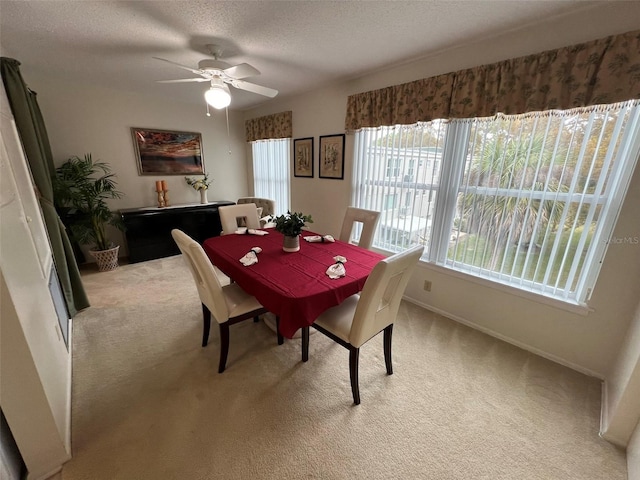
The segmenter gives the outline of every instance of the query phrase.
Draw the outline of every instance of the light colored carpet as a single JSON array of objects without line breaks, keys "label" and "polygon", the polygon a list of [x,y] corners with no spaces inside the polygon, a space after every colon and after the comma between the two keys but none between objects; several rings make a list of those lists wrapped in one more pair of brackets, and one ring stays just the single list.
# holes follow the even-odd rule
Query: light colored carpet
[{"label": "light colored carpet", "polygon": [[348,351],[318,333],[310,338],[310,361],[301,363],[299,339],[278,347],[274,333],[262,323],[244,322],[231,328],[231,344],[226,372],[218,375],[219,335],[214,324],[208,348],[201,348],[201,312],[195,286],[180,256],[123,266],[112,272],[86,272],[83,277],[92,305],[74,319],[73,346],[73,459],[63,467],[62,480],[113,479],[492,479],[626,480],[625,453],[598,437],[600,382],[403,301],[394,331],[392,377],[385,374],[381,334],[362,348],[360,363],[361,406],[353,406],[349,382]]}]

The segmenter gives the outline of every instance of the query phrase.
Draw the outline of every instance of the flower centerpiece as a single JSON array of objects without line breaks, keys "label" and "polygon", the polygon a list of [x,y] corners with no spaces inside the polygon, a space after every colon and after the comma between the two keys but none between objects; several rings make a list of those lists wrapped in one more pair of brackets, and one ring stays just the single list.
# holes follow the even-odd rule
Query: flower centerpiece
[{"label": "flower centerpiece", "polygon": [[185,177],[187,184],[196,190],[200,192],[201,199],[201,203],[204,204],[208,203],[207,195],[207,191],[211,183],[208,177],[208,173],[205,173],[203,179],[197,179],[189,177]]},{"label": "flower centerpiece", "polygon": [[313,223],[311,215],[307,215],[297,212],[286,211],[288,214],[276,216],[274,220],[276,230],[284,235],[284,239],[283,250],[287,252],[296,252],[300,249],[299,242],[299,237],[306,223]]}]

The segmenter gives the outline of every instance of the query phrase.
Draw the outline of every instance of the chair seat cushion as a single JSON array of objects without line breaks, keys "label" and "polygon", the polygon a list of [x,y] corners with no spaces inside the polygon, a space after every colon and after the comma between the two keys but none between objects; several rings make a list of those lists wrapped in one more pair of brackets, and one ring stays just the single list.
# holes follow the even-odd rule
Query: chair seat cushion
[{"label": "chair seat cushion", "polygon": [[[256,298],[248,294],[235,283],[223,286],[222,289],[229,312],[229,318],[236,317],[264,307],[256,300]],[[224,319],[225,322],[228,319]]]},{"label": "chair seat cushion", "polygon": [[334,334],[346,342],[350,342],[350,335],[351,327],[354,315],[360,296],[358,293],[349,297],[340,304],[325,311],[313,322]]}]

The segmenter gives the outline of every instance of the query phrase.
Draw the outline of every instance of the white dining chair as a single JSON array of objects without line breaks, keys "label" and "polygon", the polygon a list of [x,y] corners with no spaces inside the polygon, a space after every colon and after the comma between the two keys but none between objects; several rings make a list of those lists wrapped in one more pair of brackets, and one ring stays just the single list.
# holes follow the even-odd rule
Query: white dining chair
[{"label": "white dining chair", "polygon": [[[312,325],[317,330],[349,350],[349,363],[351,386],[354,404],[360,404],[358,373],[360,347],[379,333],[383,332],[384,353],[387,375],[393,374],[391,352],[393,326],[403,294],[415,266],[423,253],[424,246],[419,245],[382,260],[376,265],[367,279],[361,293],[351,296],[339,305],[328,309],[318,317]],[[308,361],[309,339],[309,327],[304,327],[302,335],[302,362]]]},{"label": "white dining chair", "polygon": [[262,216],[270,215],[271,216],[275,215],[276,206],[275,204],[275,200],[265,198],[257,197],[242,197],[237,199],[237,204],[254,203],[258,208],[262,208]]},{"label": "white dining chair", "polygon": [[252,203],[245,203],[247,204],[228,205],[219,207],[218,209],[222,228],[222,235],[231,234],[235,232],[240,226],[255,229],[261,228],[260,221],[256,204]]},{"label": "white dining chair", "polygon": [[261,228],[268,228],[275,225],[271,221],[275,218],[276,204],[275,200],[259,197],[242,197],[237,199],[237,204],[255,203],[259,213],[258,215],[260,219]]},{"label": "white dining chair", "polygon": [[248,294],[235,283],[222,286],[214,270],[213,265],[204,251],[201,245],[179,229],[173,229],[171,233],[182,254],[195,282],[202,305],[203,317],[203,331],[202,346],[207,347],[212,315],[217,322],[220,330],[220,356],[218,372],[221,373],[225,370],[229,347],[229,326],[251,318],[258,322],[260,316],[268,311],[253,297]]},{"label": "white dining chair", "polygon": [[379,220],[380,212],[348,206],[346,211],[339,237],[339,240],[350,243],[352,243],[353,226],[357,223],[362,223],[362,229],[360,237],[358,241],[358,246],[368,249],[370,248],[373,240],[373,236]]}]

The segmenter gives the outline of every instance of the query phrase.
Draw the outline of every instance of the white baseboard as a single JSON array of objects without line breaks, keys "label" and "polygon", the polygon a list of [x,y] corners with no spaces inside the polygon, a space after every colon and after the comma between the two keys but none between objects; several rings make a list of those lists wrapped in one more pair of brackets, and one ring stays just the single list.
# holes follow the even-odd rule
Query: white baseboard
[{"label": "white baseboard", "polygon": [[601,432],[600,431],[599,436],[610,443],[611,443],[623,449],[625,451],[627,447],[627,443],[616,437],[610,434]]},{"label": "white baseboard", "polygon": [[611,443],[623,448],[626,448],[626,443],[607,432],[609,424],[608,414],[609,410],[608,391],[608,384],[606,380],[603,381],[602,391],[601,406],[600,423],[599,436],[604,439]]},{"label": "white baseboard", "polygon": [[71,438],[72,420],[72,389],[73,367],[72,359],[73,359],[72,343],[73,339],[73,318],[70,317],[68,327],[68,360],[69,364],[68,373],[69,371],[68,383],[69,389],[67,393],[67,412],[68,412],[65,436],[65,448],[71,459],[72,453]]},{"label": "white baseboard", "polygon": [[606,380],[604,380],[602,385],[601,396],[601,403],[600,424],[599,435],[604,439],[604,433],[608,425],[608,384]]},{"label": "white baseboard", "polygon": [[604,378],[602,374],[583,367],[556,356],[504,335],[461,317],[406,296],[402,298],[409,302],[439,314],[450,319],[498,339],[523,349],[554,362],[589,376],[604,380]]}]

